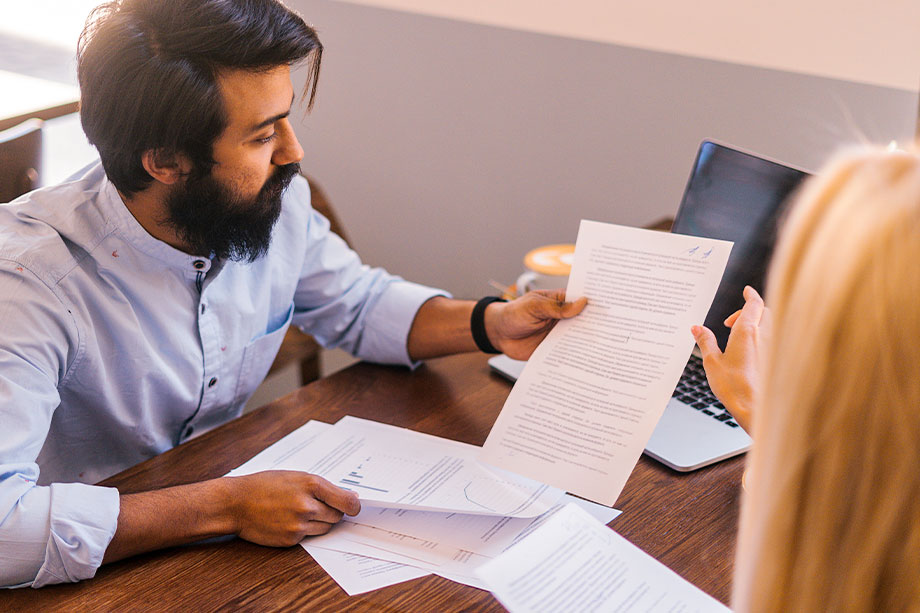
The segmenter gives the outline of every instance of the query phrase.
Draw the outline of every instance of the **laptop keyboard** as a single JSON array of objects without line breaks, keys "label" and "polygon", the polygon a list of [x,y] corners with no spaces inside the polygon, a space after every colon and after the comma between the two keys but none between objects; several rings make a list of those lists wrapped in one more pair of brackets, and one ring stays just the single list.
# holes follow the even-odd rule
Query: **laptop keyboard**
[{"label": "laptop keyboard", "polygon": [[689,360],[672,396],[704,414],[733,428],[739,427],[730,414],[726,411],[724,406],[714,395],[709,388],[701,358],[694,355]]}]

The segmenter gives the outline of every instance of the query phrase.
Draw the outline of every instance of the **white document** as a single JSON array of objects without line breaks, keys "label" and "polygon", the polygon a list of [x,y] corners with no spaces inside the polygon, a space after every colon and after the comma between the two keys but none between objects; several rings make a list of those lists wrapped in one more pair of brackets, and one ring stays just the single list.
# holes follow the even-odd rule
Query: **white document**
[{"label": "white document", "polygon": [[564,492],[527,478],[483,465],[476,459],[478,447],[405,429],[351,417],[345,417],[307,448],[286,458],[280,465],[320,475],[336,485],[357,492],[363,506],[382,506],[396,508],[524,517],[532,517],[542,514],[558,501]]},{"label": "white document", "polygon": [[510,394],[479,456],[480,460],[610,506],[614,504],[666,406],[695,344],[689,327],[704,320],[720,282],[732,246],[730,242],[582,221],[578,235],[574,262],[567,289],[567,298],[587,297],[590,301],[581,316],[559,322],[535,351]]},{"label": "white document", "polygon": [[[300,544],[309,552],[325,549],[332,552],[341,553],[347,552],[379,560],[405,565],[424,572],[437,574],[449,580],[485,590],[487,589],[480,579],[467,570],[460,574],[449,574],[442,564],[433,563],[414,557],[403,555],[385,547],[387,543],[378,541],[370,541],[374,544],[368,544],[343,537],[341,533],[337,533],[332,536],[328,534],[321,537],[307,537]],[[404,535],[394,535],[398,537]]]},{"label": "white document", "polygon": [[573,503],[580,506],[605,525],[619,515],[621,511],[566,495],[546,513],[534,518],[525,518],[416,511],[382,508],[365,508],[356,516],[345,519],[349,522],[389,531],[490,557],[495,557],[526,536],[567,504]]},{"label": "white document", "polygon": [[[420,572],[424,574],[436,574],[448,580],[484,590],[488,590],[487,586],[478,577],[471,574],[452,575],[432,564],[428,564],[415,559],[399,555],[393,552],[362,544],[345,541],[340,541],[340,544],[344,543],[347,551],[355,553],[346,553],[335,548],[311,544],[306,541],[300,543],[311,556],[314,551],[325,552],[340,555],[354,555],[360,558],[372,559],[382,564],[392,564],[401,565],[408,569],[406,572]],[[324,566],[327,571],[338,583],[338,577]],[[377,585],[376,590],[391,583]],[[403,580],[393,580],[394,584]]]},{"label": "white document", "polygon": [[364,511],[354,518],[349,518],[334,527],[328,534],[305,538],[302,544],[310,551],[313,546],[340,551],[346,551],[417,566],[459,582],[479,587],[475,571],[479,566],[498,555],[529,534],[568,504],[579,506],[597,520],[606,523],[619,515],[619,511],[566,495],[562,502],[538,518],[530,519],[449,514],[411,511],[386,512],[369,516]]},{"label": "white document", "polygon": [[266,470],[297,470],[319,475],[336,485],[357,492],[363,507],[380,506],[393,508],[521,517],[536,517],[551,508],[564,495],[563,491],[503,470],[481,464],[477,459],[479,447],[389,425],[347,416],[333,426],[312,421],[287,436],[228,474],[234,476]]},{"label": "white document", "polygon": [[433,572],[442,573],[475,579],[474,569],[491,559],[468,550],[443,544],[439,542],[364,525],[344,521],[336,525],[328,534],[308,538],[306,546],[317,546],[340,551],[346,551],[413,565]]},{"label": "white document", "polygon": [[628,612],[657,613],[729,613],[729,609],[688,582],[575,505],[568,505],[529,536],[502,555],[480,566],[477,572],[499,601],[512,613]]},{"label": "white document", "polygon": [[349,596],[363,593],[431,574],[429,571],[389,561],[315,547],[305,546],[306,550],[313,558]]},{"label": "white document", "polygon": [[333,425],[315,420],[311,420],[304,425],[290,433],[255,456],[237,468],[229,472],[226,476],[240,476],[268,470],[275,470],[284,463],[287,458],[307,448],[316,438],[320,434],[333,427]]},{"label": "white document", "polygon": [[[387,560],[382,560],[339,551],[309,547],[306,540],[301,544],[314,559],[348,595],[355,595],[431,574],[429,571]],[[278,469],[287,458],[304,450],[321,434],[331,429],[334,425],[312,420],[264,450],[239,467],[227,474],[231,476],[240,476],[266,470]]]}]

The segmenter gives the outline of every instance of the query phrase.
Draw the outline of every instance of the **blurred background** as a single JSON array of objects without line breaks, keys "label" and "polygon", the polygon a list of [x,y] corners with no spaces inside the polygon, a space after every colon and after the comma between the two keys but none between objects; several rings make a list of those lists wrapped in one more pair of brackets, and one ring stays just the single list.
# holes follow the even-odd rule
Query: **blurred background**
[{"label": "blurred background", "polygon": [[[873,5],[856,0],[774,0],[768,3],[707,0],[646,3],[603,0],[287,0],[319,32],[325,51],[316,106],[310,116],[298,108],[292,116],[306,154],[302,167],[324,188],[353,244],[366,262],[469,299],[495,292],[489,280],[510,285],[522,271],[522,256],[534,246],[573,242],[580,218],[642,226],[675,213],[699,141],[712,138],[807,169],[815,169],[838,147],[861,142],[905,144],[916,138],[920,76],[920,4],[914,0],[891,0]],[[0,0],[0,76],[7,79],[3,97],[14,104],[28,91],[42,91],[47,99],[77,99],[73,57],[83,20],[98,0]],[[94,158],[72,113],[46,122],[43,181],[57,182]],[[327,373],[349,362],[333,353],[324,366]],[[291,379],[253,402],[262,403],[297,382]]]}]

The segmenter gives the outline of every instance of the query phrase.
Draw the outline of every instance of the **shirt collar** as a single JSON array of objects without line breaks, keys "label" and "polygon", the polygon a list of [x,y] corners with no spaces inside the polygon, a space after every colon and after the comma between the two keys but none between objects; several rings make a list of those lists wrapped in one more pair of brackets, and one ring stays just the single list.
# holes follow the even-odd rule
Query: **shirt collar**
[{"label": "shirt collar", "polygon": [[99,201],[99,205],[105,215],[113,224],[116,232],[136,249],[173,267],[192,275],[199,273],[207,273],[213,265],[209,256],[188,254],[152,236],[137,220],[128,209],[115,187],[108,178],[104,176]]}]

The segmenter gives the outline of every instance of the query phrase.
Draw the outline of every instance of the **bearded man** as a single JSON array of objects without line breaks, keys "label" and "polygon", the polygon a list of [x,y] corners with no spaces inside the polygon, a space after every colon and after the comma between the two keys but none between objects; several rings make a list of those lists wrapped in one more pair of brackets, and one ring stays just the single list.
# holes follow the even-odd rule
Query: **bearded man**
[{"label": "bearded man", "polygon": [[290,78],[291,65],[306,61],[309,75],[303,97],[313,104],[322,48],[314,30],[276,0],[119,0],[93,11],[77,52],[82,125],[101,160],[63,184],[38,190],[0,207],[0,561],[0,586],[38,586],[93,577],[100,564],[158,548],[229,533],[265,545],[290,546],[359,510],[358,498],[312,474],[273,471],[121,496],[117,490],[92,484],[239,415],[246,401],[264,377],[290,324],[301,327],[328,347],[342,347],[364,360],[413,366],[421,359],[479,348],[526,358],[558,318],[574,316],[584,303],[564,303],[554,294],[531,294],[508,304],[462,301],[364,265],[310,206],[310,188],[298,172],[303,150],[288,119],[296,96]]}]

